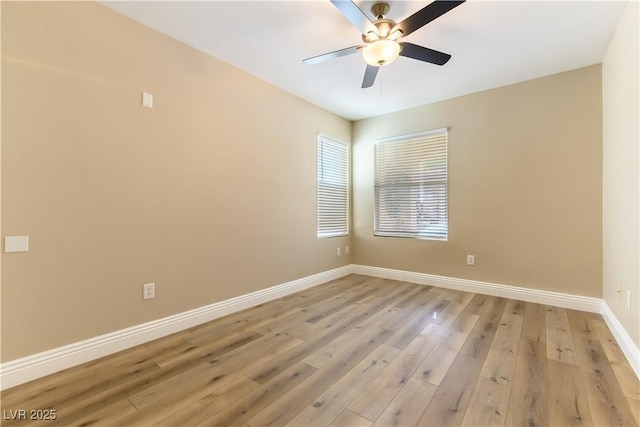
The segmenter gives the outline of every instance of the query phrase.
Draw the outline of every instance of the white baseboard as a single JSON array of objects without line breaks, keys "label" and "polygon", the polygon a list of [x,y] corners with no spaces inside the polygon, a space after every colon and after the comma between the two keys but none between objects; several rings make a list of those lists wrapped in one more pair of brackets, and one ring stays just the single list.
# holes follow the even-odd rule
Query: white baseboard
[{"label": "white baseboard", "polygon": [[406,281],[419,284],[430,285],[438,287],[507,298],[589,312],[600,313],[602,300],[597,298],[518,287],[450,277],[392,269],[359,265],[352,265],[352,273],[391,279]]},{"label": "white baseboard", "polygon": [[199,325],[226,315],[270,301],[344,276],[351,273],[351,266],[345,266],[282,284],[174,315],[64,346],[0,364],[0,390],[6,389],[116,352]]},{"label": "white baseboard", "polygon": [[640,351],[630,336],[608,306],[602,299],[505,285],[421,273],[360,265],[351,265],[352,273],[397,280],[439,287],[508,298],[524,301],[601,314],[637,376],[640,380]]},{"label": "white baseboard", "polygon": [[196,326],[232,313],[288,295],[351,274],[358,274],[404,281],[543,304],[602,314],[606,322],[638,377],[640,378],[640,354],[633,341],[607,305],[602,299],[490,283],[400,270],[360,265],[350,265],[338,268],[202,307],[72,344],[0,364],[0,391],[77,365]]},{"label": "white baseboard", "polygon": [[625,355],[636,375],[640,380],[640,349],[635,344],[633,340],[624,328],[606,302],[603,299],[602,304],[602,315],[618,344]]}]

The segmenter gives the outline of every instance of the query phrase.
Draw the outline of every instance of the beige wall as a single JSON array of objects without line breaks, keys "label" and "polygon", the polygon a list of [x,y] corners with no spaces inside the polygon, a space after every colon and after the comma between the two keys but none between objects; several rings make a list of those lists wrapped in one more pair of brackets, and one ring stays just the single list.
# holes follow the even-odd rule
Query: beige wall
[{"label": "beige wall", "polygon": [[[30,252],[2,255],[2,361],[7,361],[349,264],[349,255],[336,257],[335,247],[348,244],[348,238],[316,239],[316,131],[349,142],[351,135],[351,124],[239,70],[136,23],[96,3],[2,3],[2,235],[30,235]],[[156,299],[141,301],[142,283],[156,282]],[[141,108],[141,91],[154,93],[154,109]]]},{"label": "beige wall", "polygon": [[[603,62],[603,261],[603,298],[634,341],[636,346],[640,347],[640,225],[640,136],[639,119],[640,115],[639,82],[640,71],[639,60],[639,5],[637,1],[628,3]],[[626,290],[632,291],[632,309],[626,309]],[[618,284],[623,288],[622,296],[617,293]]]},{"label": "beige wall", "polygon": [[[601,297],[601,259],[602,253],[601,224],[602,146],[601,67],[598,65],[356,122],[353,130],[354,256],[354,263],[595,297]],[[449,126],[449,240],[445,242],[373,236],[373,140]],[[466,254],[476,255],[476,266],[466,266]]]}]

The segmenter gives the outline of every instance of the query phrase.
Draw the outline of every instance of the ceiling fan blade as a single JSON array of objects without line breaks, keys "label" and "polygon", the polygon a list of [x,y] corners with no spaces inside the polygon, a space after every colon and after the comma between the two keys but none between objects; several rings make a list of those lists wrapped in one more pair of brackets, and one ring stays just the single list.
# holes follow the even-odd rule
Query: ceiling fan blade
[{"label": "ceiling fan blade", "polygon": [[402,50],[400,51],[400,55],[406,57],[443,66],[451,57],[451,55],[421,46],[406,42],[401,42]]},{"label": "ceiling fan blade", "polygon": [[339,9],[344,16],[363,34],[373,31],[375,33],[378,31],[371,21],[353,1],[349,0],[331,0],[332,4]]},{"label": "ceiling fan blade", "polygon": [[444,14],[463,3],[465,0],[460,1],[436,0],[396,25],[402,32],[404,37]]},{"label": "ceiling fan blade", "polygon": [[367,88],[372,87],[374,83],[378,72],[380,67],[376,66],[368,65],[367,66],[361,88]]},{"label": "ceiling fan blade", "polygon": [[350,47],[323,54],[309,58],[304,59],[302,63],[309,64],[313,64],[326,61],[332,59],[352,54],[357,52],[362,46],[354,46]]}]

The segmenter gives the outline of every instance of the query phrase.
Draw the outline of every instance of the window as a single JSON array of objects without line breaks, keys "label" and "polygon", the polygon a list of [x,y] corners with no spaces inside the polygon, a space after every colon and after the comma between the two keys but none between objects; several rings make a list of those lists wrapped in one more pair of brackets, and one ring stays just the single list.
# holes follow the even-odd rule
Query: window
[{"label": "window", "polygon": [[317,237],[330,237],[348,235],[349,231],[349,145],[318,135],[317,146],[318,151],[317,162],[317,174],[318,220]]},{"label": "window", "polygon": [[447,179],[447,128],[379,141],[375,145],[375,204],[374,235],[379,236],[412,237],[447,241],[448,235]]}]

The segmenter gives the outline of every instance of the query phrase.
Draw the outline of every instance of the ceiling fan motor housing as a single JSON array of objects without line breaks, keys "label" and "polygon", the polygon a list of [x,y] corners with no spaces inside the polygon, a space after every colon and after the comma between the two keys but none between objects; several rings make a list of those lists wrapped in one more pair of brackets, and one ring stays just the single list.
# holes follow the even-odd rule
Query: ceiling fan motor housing
[{"label": "ceiling fan motor housing", "polygon": [[390,9],[390,5],[388,3],[384,2],[380,2],[375,4],[371,7],[371,10],[372,14],[377,18],[375,19],[380,19],[388,13]]}]

